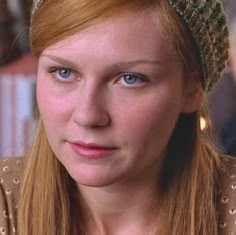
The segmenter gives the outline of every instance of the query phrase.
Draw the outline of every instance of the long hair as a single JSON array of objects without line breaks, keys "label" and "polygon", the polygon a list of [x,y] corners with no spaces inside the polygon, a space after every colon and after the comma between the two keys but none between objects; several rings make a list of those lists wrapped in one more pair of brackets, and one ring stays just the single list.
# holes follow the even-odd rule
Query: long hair
[{"label": "long hair", "polygon": [[[181,114],[167,146],[167,152],[163,164],[160,181],[160,192],[163,202],[160,209],[161,225],[158,224],[158,234],[192,235],[207,234],[217,234],[216,184],[219,165],[219,160],[217,155],[207,142],[200,128],[199,121],[200,111],[187,115]],[[45,132],[43,123],[39,117],[37,133],[31,149],[26,158],[20,190],[20,199],[18,211],[18,227],[19,235],[51,235],[86,234],[81,209],[79,193],[75,183],[63,166],[57,159],[49,145]],[[108,18],[126,11],[137,11],[150,10],[160,19],[162,24],[169,34],[171,45],[182,60],[185,73],[200,71],[201,65],[196,47],[193,39],[183,23],[165,0],[105,0],[101,1],[93,0],[66,0],[62,1],[54,0],[46,0],[32,18],[31,41],[32,54],[37,60],[45,48],[61,40]]]}]

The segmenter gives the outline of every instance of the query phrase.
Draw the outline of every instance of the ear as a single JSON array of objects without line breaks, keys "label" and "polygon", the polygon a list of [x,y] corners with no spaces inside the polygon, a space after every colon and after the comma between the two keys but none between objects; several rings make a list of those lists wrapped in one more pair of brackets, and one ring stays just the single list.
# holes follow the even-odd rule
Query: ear
[{"label": "ear", "polygon": [[199,80],[194,78],[188,78],[189,80],[187,85],[185,88],[185,99],[182,112],[183,113],[187,114],[196,112],[200,107],[202,104],[204,96],[204,91],[201,84]]}]

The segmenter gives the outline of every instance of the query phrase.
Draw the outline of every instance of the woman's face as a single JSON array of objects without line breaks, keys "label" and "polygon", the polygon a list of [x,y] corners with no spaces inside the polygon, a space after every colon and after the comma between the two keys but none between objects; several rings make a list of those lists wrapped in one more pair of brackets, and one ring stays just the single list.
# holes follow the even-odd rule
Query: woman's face
[{"label": "woman's face", "polygon": [[164,30],[157,26],[150,13],[134,13],[130,12],[98,24],[88,30],[78,33],[47,48],[39,58],[37,88],[37,96],[39,108],[51,148],[72,177],[80,184],[94,186],[104,186],[120,182],[124,182],[140,179],[145,180],[156,179],[171,134],[180,113],[189,111],[187,97],[188,90],[183,84],[183,75],[181,62],[176,55]]}]

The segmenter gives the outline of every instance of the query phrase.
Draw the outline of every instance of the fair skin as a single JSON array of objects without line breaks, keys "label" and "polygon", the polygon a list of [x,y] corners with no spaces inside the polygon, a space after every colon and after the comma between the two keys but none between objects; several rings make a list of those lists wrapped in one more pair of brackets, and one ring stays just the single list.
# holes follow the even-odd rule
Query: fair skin
[{"label": "fair skin", "polygon": [[157,26],[150,13],[136,13],[130,12],[98,24],[94,28],[78,33],[47,48],[39,58],[38,69],[37,94],[38,104],[49,142],[56,156],[77,183],[84,202],[88,224],[88,234],[138,235],[149,234],[154,234],[153,225],[158,222],[152,218],[156,215],[158,208],[157,187],[160,168],[170,136],[180,113],[189,113],[195,111],[199,106],[195,96],[190,92],[191,86],[183,84],[183,71],[181,63],[171,47],[164,30]]}]

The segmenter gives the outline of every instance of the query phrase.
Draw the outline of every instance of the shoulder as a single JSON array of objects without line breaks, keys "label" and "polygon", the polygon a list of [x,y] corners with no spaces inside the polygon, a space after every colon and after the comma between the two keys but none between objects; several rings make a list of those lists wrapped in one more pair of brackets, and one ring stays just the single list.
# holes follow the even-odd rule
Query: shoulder
[{"label": "shoulder", "polygon": [[0,158],[0,185],[2,190],[3,188],[6,192],[4,193],[9,193],[9,190],[13,189],[19,184],[21,171],[23,158],[19,157],[17,158]]},{"label": "shoulder", "polygon": [[217,200],[217,204],[219,212],[219,228],[222,234],[236,234],[236,158],[233,157],[223,156],[221,158],[222,165],[221,163],[221,171],[219,179],[219,190]]},{"label": "shoulder", "polygon": [[20,182],[20,178],[23,158],[18,157],[20,158],[0,158],[0,234],[12,234],[15,232],[16,224],[16,215],[17,203],[18,191]]},{"label": "shoulder", "polygon": [[22,166],[22,163],[24,158],[22,157],[18,157],[2,158],[0,156],[0,177],[4,177],[6,175],[13,173],[15,171],[20,171]]}]

